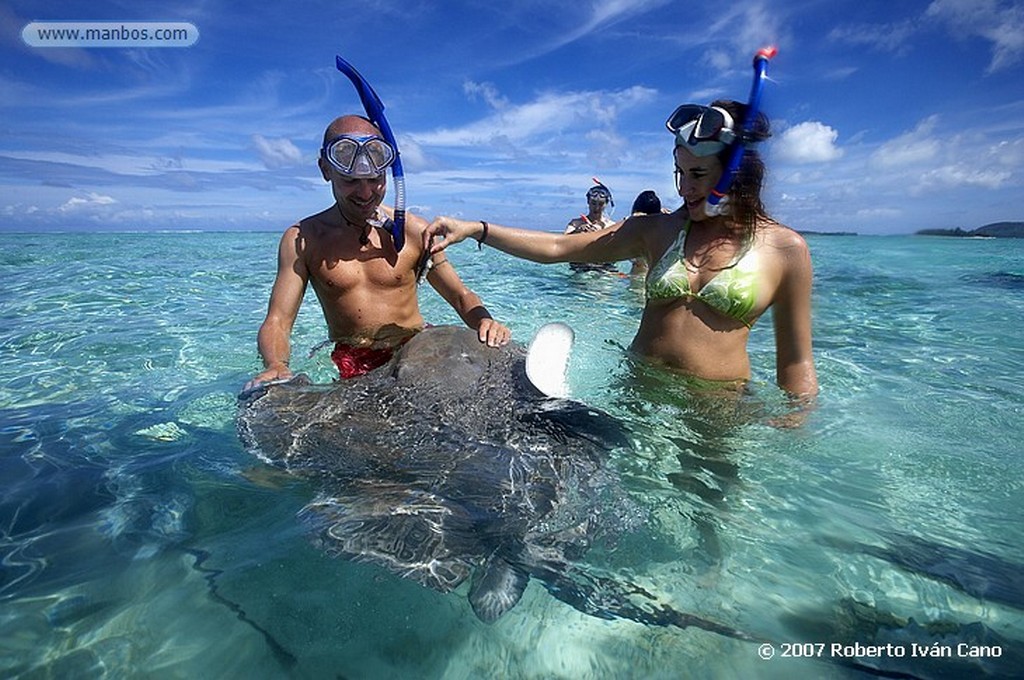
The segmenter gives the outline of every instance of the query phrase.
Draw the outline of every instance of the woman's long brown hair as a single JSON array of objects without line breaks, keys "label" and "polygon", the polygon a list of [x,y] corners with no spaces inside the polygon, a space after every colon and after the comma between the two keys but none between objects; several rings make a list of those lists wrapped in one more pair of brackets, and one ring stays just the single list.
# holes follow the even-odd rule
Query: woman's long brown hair
[{"label": "woman's long brown hair", "polygon": [[[744,243],[748,244],[752,242],[758,223],[765,220],[771,220],[764,207],[761,196],[766,173],[766,168],[760,154],[753,145],[748,145],[729,192],[730,219],[740,226]],[[742,127],[748,111],[747,105],[733,100],[717,100],[710,105],[722,108],[729,112],[738,128]],[[751,135],[754,141],[761,141],[770,137],[770,128],[768,118],[759,111]],[[728,147],[718,155],[723,166],[727,164],[733,147]]]}]

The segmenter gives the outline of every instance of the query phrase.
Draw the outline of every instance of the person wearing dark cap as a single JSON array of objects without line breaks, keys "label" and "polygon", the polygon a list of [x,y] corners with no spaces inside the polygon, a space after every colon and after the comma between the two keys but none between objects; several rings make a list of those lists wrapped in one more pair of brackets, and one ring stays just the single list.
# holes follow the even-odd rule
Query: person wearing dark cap
[{"label": "person wearing dark cap", "polygon": [[639,193],[633,203],[631,211],[631,215],[649,214],[657,214],[662,212],[662,208],[660,199],[654,190],[646,190]]},{"label": "person wearing dark cap", "polygon": [[[633,203],[630,216],[653,215],[662,213],[662,207],[660,199],[654,190],[646,190],[638,194]],[[638,257],[631,260],[631,265],[630,275],[644,275],[648,270],[647,260],[642,257]]]}]

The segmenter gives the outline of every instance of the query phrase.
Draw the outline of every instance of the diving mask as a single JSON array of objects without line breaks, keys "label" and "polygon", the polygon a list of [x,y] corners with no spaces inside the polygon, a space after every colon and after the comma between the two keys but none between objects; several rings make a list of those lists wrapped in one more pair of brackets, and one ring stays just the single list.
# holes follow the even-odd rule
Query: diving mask
[{"label": "diving mask", "polygon": [[666,122],[666,127],[676,135],[676,146],[683,146],[697,157],[716,155],[724,150],[738,138],[732,116],[724,109],[717,107],[710,107],[692,104],[685,104],[678,107]]},{"label": "diving mask", "polygon": [[321,150],[322,157],[338,172],[350,178],[376,178],[382,176],[395,160],[396,156],[395,149],[383,138],[375,135],[359,136],[343,134],[328,141]]},{"label": "diving mask", "polygon": [[587,200],[598,199],[602,200],[605,203],[614,206],[610,190],[602,184],[589,189],[586,195]]}]

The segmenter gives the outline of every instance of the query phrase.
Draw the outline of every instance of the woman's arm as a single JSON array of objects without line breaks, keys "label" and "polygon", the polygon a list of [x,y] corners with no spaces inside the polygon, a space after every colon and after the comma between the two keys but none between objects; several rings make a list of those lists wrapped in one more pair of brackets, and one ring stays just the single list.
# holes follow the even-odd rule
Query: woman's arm
[{"label": "woman's arm", "polygon": [[780,387],[792,396],[802,401],[811,400],[818,392],[818,384],[812,350],[811,294],[813,273],[809,250],[803,238],[787,229],[787,242],[780,249],[784,268],[774,302],[773,312],[776,346],[776,365],[777,381]]},{"label": "woman's arm", "polygon": [[543,232],[495,225],[480,221],[467,221],[449,217],[437,217],[424,232],[424,246],[430,248],[432,253],[438,253],[451,244],[470,238],[518,257],[542,263],[567,262],[580,262],[603,263],[630,259],[642,255],[644,251],[644,244],[634,225],[636,220],[627,219],[604,230],[566,234]]}]

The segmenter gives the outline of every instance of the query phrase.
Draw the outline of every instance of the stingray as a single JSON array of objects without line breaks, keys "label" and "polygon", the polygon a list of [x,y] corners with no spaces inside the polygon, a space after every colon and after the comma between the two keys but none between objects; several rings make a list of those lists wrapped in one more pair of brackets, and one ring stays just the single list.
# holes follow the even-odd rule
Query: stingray
[{"label": "stingray", "polygon": [[624,492],[608,462],[609,453],[630,445],[630,433],[618,419],[564,396],[564,374],[572,330],[560,325],[543,328],[528,353],[518,344],[496,349],[480,344],[474,332],[462,327],[429,327],[404,345],[388,365],[361,377],[328,385],[313,385],[304,375],[282,384],[265,386],[240,399],[238,431],[248,450],[266,462],[311,480],[318,494],[301,512],[320,548],[339,557],[377,564],[393,573],[442,592],[450,592],[468,580],[470,606],[480,619],[490,624],[516,605],[531,578],[539,580],[553,596],[588,614],[608,619],[624,618],[652,625],[695,626],[734,638],[753,640],[747,633],[671,608],[641,587],[584,566],[580,560],[596,541],[609,541],[644,522],[643,512]]}]

